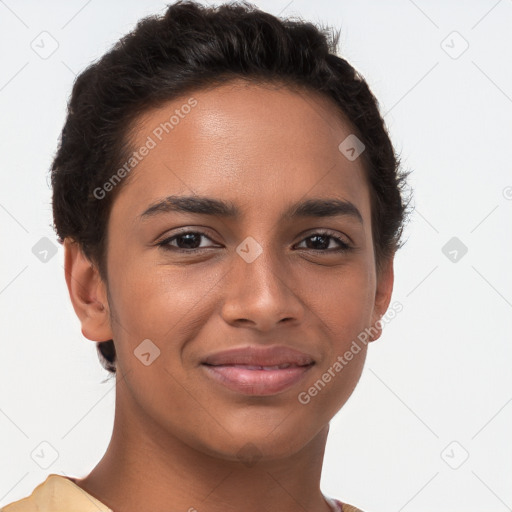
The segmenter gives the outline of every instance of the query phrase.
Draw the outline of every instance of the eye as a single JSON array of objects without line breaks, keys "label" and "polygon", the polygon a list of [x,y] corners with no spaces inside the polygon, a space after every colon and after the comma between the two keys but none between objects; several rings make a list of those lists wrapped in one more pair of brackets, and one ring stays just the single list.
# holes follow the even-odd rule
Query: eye
[{"label": "eye", "polygon": [[[208,248],[220,246],[204,245],[200,244],[202,239],[206,239],[211,241],[211,239],[207,234],[200,231],[185,231],[167,238],[156,244],[165,250],[191,254],[192,253],[201,252]],[[342,252],[350,250],[350,245],[337,235],[329,231],[318,231],[307,237],[300,244],[306,243],[305,249],[320,252]],[[330,246],[334,241],[334,247]]]},{"label": "eye", "polygon": [[[347,251],[351,248],[349,244],[345,242],[342,238],[328,231],[318,231],[304,239],[301,243],[306,242],[306,249],[323,252],[340,252]],[[334,247],[329,248],[331,242],[335,243]],[[307,243],[309,239],[311,242]]]},{"label": "eye", "polygon": [[[165,250],[182,252],[185,253],[189,253],[200,252],[206,248],[199,243],[202,237],[211,240],[205,233],[197,231],[186,231],[165,239],[156,244]],[[172,244],[176,241],[176,245]]]}]

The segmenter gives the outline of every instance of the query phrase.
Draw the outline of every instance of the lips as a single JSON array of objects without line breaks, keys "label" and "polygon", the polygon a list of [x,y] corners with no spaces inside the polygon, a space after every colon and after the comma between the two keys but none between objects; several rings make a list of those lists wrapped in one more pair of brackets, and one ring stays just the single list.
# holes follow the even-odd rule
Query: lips
[{"label": "lips", "polygon": [[207,356],[202,363],[215,366],[224,365],[238,365],[262,367],[277,367],[286,365],[293,366],[305,366],[315,362],[311,355],[304,353],[286,346],[277,346],[261,347],[249,346],[247,347],[241,347],[220,352]]},{"label": "lips", "polygon": [[314,359],[308,354],[283,346],[273,346],[271,347],[243,347],[217,353],[206,357],[202,364],[208,376],[232,391],[247,395],[269,396],[283,392],[300,381],[315,363]]},{"label": "lips", "polygon": [[[229,366],[238,368],[242,368],[248,370],[264,370],[269,371],[289,368],[290,367],[298,367],[299,365],[288,363],[283,363],[283,364],[271,366],[251,365],[236,364],[214,365],[211,366]],[[300,366],[305,366],[304,364]]]}]

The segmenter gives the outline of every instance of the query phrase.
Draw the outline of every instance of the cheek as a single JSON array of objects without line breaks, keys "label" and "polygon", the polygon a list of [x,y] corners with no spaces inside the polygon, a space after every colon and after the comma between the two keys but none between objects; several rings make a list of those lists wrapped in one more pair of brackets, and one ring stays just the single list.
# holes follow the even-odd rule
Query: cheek
[{"label": "cheek", "polygon": [[326,279],[319,283],[320,287],[317,292],[318,298],[321,302],[322,319],[326,322],[336,336],[339,349],[353,337],[366,328],[370,323],[374,304],[375,284],[372,271],[362,260],[340,270],[338,274],[331,273]]},{"label": "cheek", "polygon": [[[151,263],[145,264],[142,258],[136,264],[130,265],[125,263],[116,267],[110,276],[112,308],[115,316],[113,330],[121,350],[133,352],[134,348],[145,339],[150,339],[162,350],[171,346],[167,341],[171,339],[182,340],[194,335],[194,330],[199,327],[206,313],[204,309],[208,303],[207,295],[223,275],[216,272],[205,272],[200,270],[198,266],[180,267]],[[179,351],[180,343],[175,343],[172,347]]]},{"label": "cheek", "polygon": [[308,387],[301,390],[303,395],[297,397],[300,404],[304,406],[309,414],[317,415],[327,421],[341,408],[351,395],[362,373],[367,351],[367,341],[364,337],[365,330],[370,324],[373,307],[373,297],[375,293],[373,273],[364,260],[341,269],[337,277],[322,282],[322,292],[318,294],[318,299],[322,301],[318,307],[324,328],[324,334],[328,339],[325,345],[325,357],[322,361],[313,381],[308,382]]},{"label": "cheek", "polygon": [[323,335],[327,338],[324,344],[324,358],[319,365],[315,374],[301,390],[297,397],[298,403],[304,408],[302,412],[321,421],[329,421],[347,401],[360,379],[367,353],[367,340],[363,338],[366,329],[369,325],[373,304],[371,298],[374,293],[372,286],[372,275],[366,268],[354,266],[352,270],[341,273],[338,279],[334,279],[324,282],[323,291],[316,296],[320,301],[316,307],[322,322]]},{"label": "cheek", "polygon": [[346,352],[342,352],[322,366],[316,374],[314,379],[298,393],[296,398],[300,410],[299,414],[305,414],[311,418],[315,418],[316,424],[323,424],[331,420],[347,401],[353,392],[360,378],[366,356],[366,346],[362,345],[357,354],[352,354],[350,362],[343,357]]}]

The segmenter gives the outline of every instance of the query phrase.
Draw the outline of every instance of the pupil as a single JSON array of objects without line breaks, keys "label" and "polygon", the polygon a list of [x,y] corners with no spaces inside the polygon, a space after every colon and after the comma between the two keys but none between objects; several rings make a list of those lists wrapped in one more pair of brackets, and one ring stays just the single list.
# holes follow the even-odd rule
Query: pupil
[{"label": "pupil", "polygon": [[[182,235],[177,239],[178,245],[183,245],[179,243],[179,239],[180,240],[186,239],[185,242],[186,247],[180,247],[182,248],[186,248],[190,249],[197,248],[200,244],[196,243],[199,241],[199,235],[191,233],[187,233],[189,234]],[[193,238],[195,237],[195,239],[196,237],[195,244]],[[192,248],[190,245],[191,243],[193,246]]]},{"label": "pupil", "polygon": [[329,237],[328,236],[320,235],[315,235],[311,237],[310,236],[309,240],[316,240],[320,239],[321,240],[323,239],[324,241],[325,242],[320,244],[321,248],[320,246],[319,248],[317,243],[317,247],[312,247],[315,249],[324,249],[328,248],[329,243],[328,241]]}]

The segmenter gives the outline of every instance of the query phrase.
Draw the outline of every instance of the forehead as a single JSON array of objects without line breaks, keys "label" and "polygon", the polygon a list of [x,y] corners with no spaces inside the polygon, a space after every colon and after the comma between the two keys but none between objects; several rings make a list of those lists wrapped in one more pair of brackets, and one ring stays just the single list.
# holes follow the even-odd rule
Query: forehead
[{"label": "forehead", "polygon": [[317,94],[280,87],[235,81],[211,89],[195,91],[146,112],[134,122],[131,138],[133,149],[137,151],[146,146],[145,155],[131,172],[128,182],[116,200],[117,208],[141,209],[157,199],[171,194],[204,195],[229,199],[249,209],[253,206],[261,211],[262,203],[269,212],[286,203],[294,202],[305,196],[326,197],[338,197],[356,203],[364,215],[369,215],[369,192],[361,157],[350,162],[339,149],[339,144],[354,132],[352,127],[329,99]]}]

